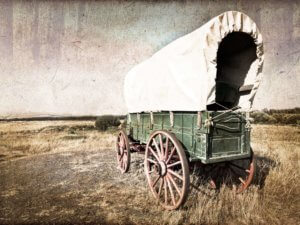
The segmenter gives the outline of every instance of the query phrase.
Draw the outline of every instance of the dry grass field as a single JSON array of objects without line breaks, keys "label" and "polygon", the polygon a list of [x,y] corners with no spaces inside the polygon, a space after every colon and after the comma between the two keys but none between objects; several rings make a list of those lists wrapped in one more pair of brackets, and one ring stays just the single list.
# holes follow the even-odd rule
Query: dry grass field
[{"label": "dry grass field", "polygon": [[248,190],[241,194],[237,194],[228,187],[224,186],[217,190],[212,189],[204,185],[196,189],[192,188],[187,202],[181,209],[174,211],[164,211],[155,201],[148,190],[143,171],[143,156],[133,154],[131,168],[129,173],[121,175],[116,168],[114,145],[114,131],[102,132],[95,130],[93,121],[39,121],[35,122],[0,122],[0,224],[37,224],[41,223],[62,224],[162,224],[300,224],[300,128],[295,126],[255,125],[252,131],[252,145],[256,158],[256,171],[254,183]]}]

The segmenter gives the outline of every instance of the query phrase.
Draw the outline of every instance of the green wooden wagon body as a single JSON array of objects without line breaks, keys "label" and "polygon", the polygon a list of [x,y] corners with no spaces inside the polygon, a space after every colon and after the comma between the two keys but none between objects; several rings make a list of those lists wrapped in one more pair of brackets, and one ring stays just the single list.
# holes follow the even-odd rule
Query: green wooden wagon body
[{"label": "green wooden wagon body", "polygon": [[127,124],[126,129],[127,135],[135,141],[145,144],[148,142],[150,134],[157,130],[165,130],[175,134],[176,137],[182,144],[190,162],[195,161],[200,161],[205,164],[240,159],[245,158],[249,158],[251,153],[250,146],[250,129],[248,123],[248,117],[246,112],[220,112],[204,111],[202,112],[170,112],[142,113],[132,113],[127,115]]}]

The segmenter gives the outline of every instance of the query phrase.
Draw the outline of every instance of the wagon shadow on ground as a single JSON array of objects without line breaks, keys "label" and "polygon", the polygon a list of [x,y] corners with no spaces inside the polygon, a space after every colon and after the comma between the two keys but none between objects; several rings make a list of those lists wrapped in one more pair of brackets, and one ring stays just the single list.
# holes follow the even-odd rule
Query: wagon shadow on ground
[{"label": "wagon shadow on ground", "polygon": [[[213,195],[221,189],[223,185],[217,185],[216,187],[212,187],[210,183],[209,184],[210,173],[204,174],[202,170],[198,168],[194,169],[193,165],[190,169],[190,188],[191,192],[200,193],[209,196]],[[265,156],[261,156],[255,155],[255,170],[253,179],[250,186],[253,185],[257,186],[260,189],[262,189],[269,174],[270,170],[278,166],[279,163]],[[144,157],[139,154],[134,157],[131,163],[130,170],[135,172],[133,172],[136,178],[132,180],[138,180],[144,182],[146,185],[146,179],[144,173]],[[232,185],[232,183],[227,183],[226,186]]]},{"label": "wagon shadow on ground", "polygon": [[[202,194],[209,195],[213,194],[208,190],[214,190],[218,192],[224,185],[233,187],[233,185],[237,186],[238,184],[233,181],[227,181],[224,183],[220,182],[215,186],[210,183],[211,176],[211,172],[206,172],[202,170],[200,165],[200,167],[195,164],[190,170],[191,176],[190,187],[193,192],[201,193]],[[269,174],[270,170],[278,166],[278,162],[276,162],[273,160],[267,157],[263,156],[255,156],[255,165],[254,176],[252,181],[250,185],[254,185],[261,189],[263,188],[265,184],[265,180],[266,180]]]}]

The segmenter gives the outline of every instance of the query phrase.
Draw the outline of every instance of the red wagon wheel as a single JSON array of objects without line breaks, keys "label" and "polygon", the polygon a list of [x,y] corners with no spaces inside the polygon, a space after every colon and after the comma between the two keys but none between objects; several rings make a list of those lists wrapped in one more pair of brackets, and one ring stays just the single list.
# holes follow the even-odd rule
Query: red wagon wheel
[{"label": "red wagon wheel", "polygon": [[182,146],[175,136],[169,132],[165,131],[155,131],[150,137],[146,147],[145,158],[145,171],[148,183],[154,196],[164,208],[171,210],[176,209],[184,203],[187,197],[190,183],[188,162]]},{"label": "red wagon wheel", "polygon": [[128,137],[125,132],[124,130],[120,130],[117,137],[116,146],[117,155],[118,169],[122,170],[121,171],[121,173],[125,173],[129,170],[130,162],[130,150]]},{"label": "red wagon wheel", "polygon": [[211,187],[216,188],[216,187],[221,185],[222,184],[232,184],[236,186],[237,188],[237,193],[239,193],[243,191],[248,188],[248,187],[251,183],[253,179],[255,170],[255,166],[254,155],[252,151],[251,152],[251,157],[246,159],[235,160],[222,163],[219,163],[211,167],[209,171],[210,175],[210,183]]}]

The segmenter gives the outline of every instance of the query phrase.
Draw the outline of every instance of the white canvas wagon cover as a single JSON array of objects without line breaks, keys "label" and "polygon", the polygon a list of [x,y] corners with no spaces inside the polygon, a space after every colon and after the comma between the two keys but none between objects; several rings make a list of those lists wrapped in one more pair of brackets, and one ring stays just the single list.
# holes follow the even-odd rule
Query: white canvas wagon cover
[{"label": "white canvas wagon cover", "polygon": [[[263,45],[262,36],[253,20],[243,13],[235,11],[228,11],[214,18],[196,30],[174,41],[154,54],[152,57],[132,68],[125,77],[124,90],[125,99],[129,113],[137,112],[156,111],[199,111],[206,110],[208,105],[215,103],[216,99],[217,56],[219,47],[223,39],[231,33],[240,32],[247,34],[252,37],[255,45],[255,58],[248,67],[241,85],[253,85],[251,92],[240,97],[237,105],[245,109],[251,108],[253,100],[260,82],[262,74],[263,56]],[[233,81],[238,78],[240,68],[236,68],[234,65],[226,69],[229,80]],[[236,54],[231,64],[238,61],[243,61],[243,55],[248,53]]]}]

